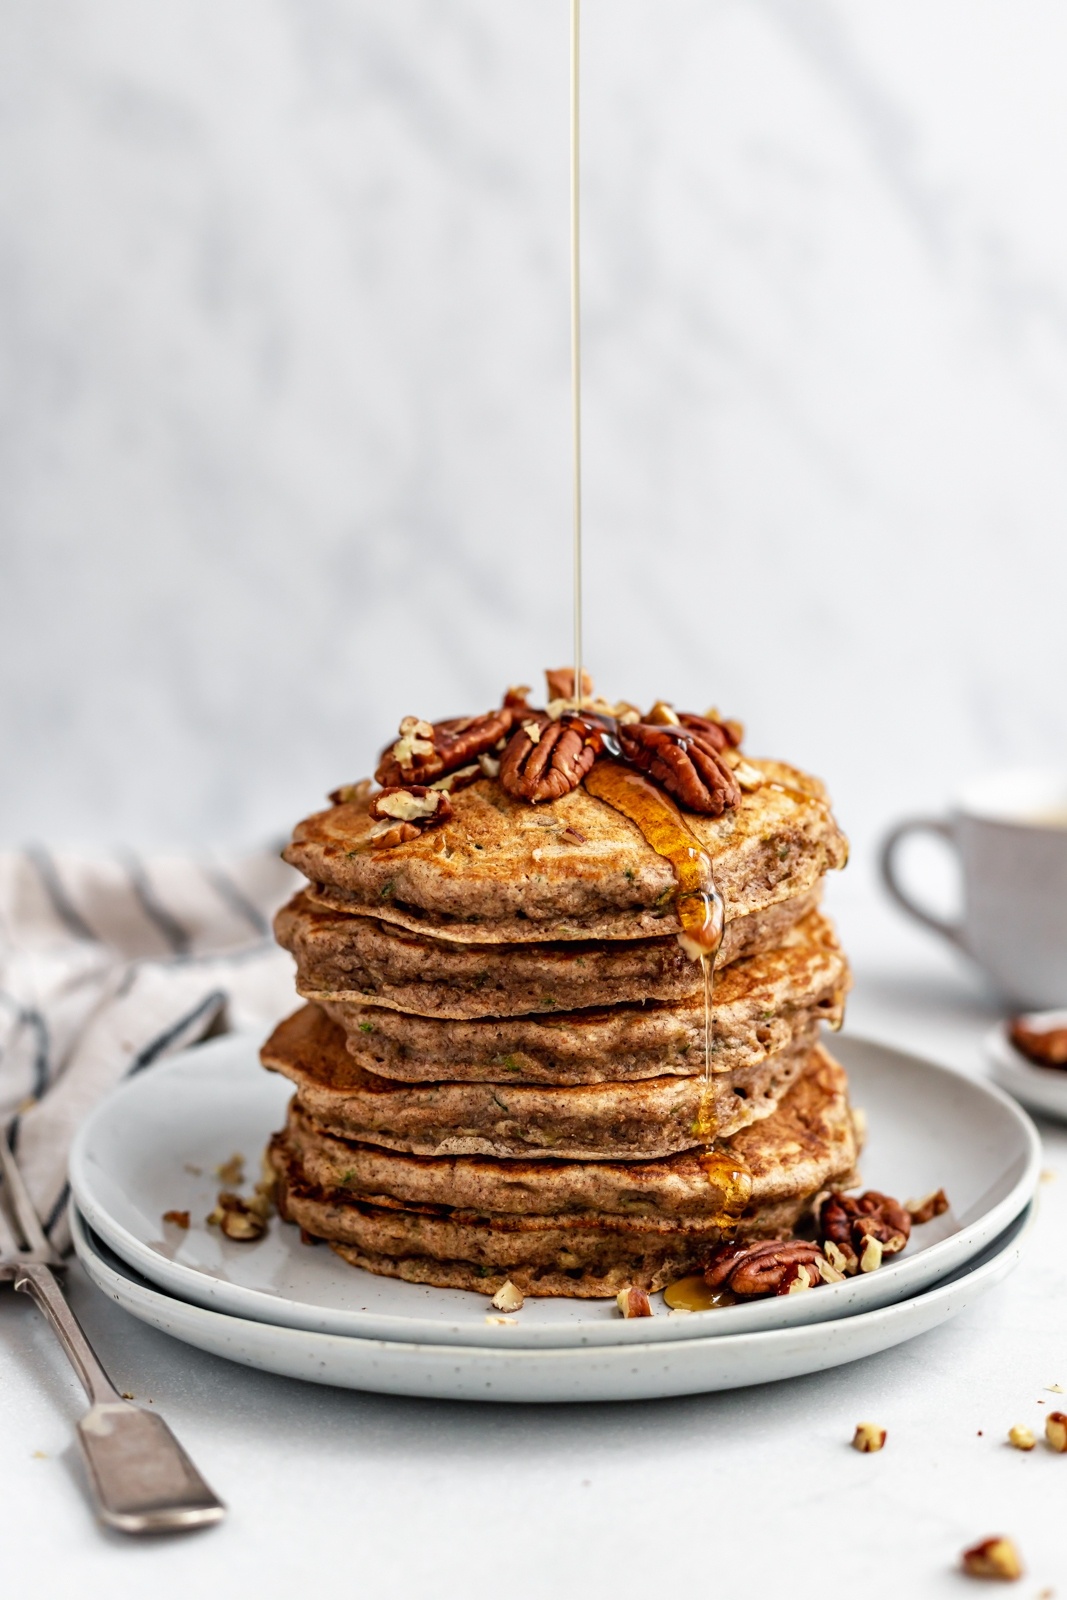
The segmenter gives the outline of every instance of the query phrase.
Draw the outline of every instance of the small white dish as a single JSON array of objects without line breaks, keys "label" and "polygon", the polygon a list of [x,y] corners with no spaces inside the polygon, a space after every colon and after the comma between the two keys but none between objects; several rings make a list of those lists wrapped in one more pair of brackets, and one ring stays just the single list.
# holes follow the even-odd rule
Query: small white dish
[{"label": "small white dish", "polygon": [[827,1323],[678,1341],[562,1349],[496,1348],[373,1340],[278,1326],[204,1309],[158,1291],[130,1269],[91,1233],[72,1206],[72,1229],[76,1251],[91,1280],[109,1297],[144,1322],[192,1346],[243,1365],[315,1383],[423,1398],[538,1403],[651,1399],[735,1388],[818,1372],[878,1353],[933,1329],[968,1308],[1012,1271],[1018,1260],[1029,1208],[977,1256],[935,1287],[894,1304]]},{"label": "small white dish", "polygon": [[[845,1318],[915,1294],[956,1270],[1002,1232],[1030,1201],[1040,1174],[1040,1146],[1034,1126],[1014,1102],[988,1084],[874,1043],[845,1036],[832,1044],[851,1077],[853,1103],[866,1111],[871,1138],[863,1159],[864,1184],[907,1200],[945,1187],[952,1210],[914,1233],[907,1250],[877,1271],[811,1292],[704,1312],[668,1315],[659,1296],[654,1319],[623,1320],[612,1302],[529,1298],[518,1316],[500,1320],[484,1296],[377,1277],[342,1263],[328,1248],[301,1245],[297,1228],[274,1221],[264,1239],[252,1245],[230,1242],[205,1223],[220,1185],[215,1169],[239,1151],[254,1178],[268,1135],[283,1122],[290,1085],[259,1067],[255,1042],[238,1036],[195,1048],[131,1080],[99,1106],[80,1131],[70,1161],[75,1202],[93,1229],[122,1260],[166,1291],[207,1308],[293,1328],[365,1338],[514,1349],[667,1343]],[[189,1211],[193,1225],[185,1232],[161,1219],[170,1210]]]},{"label": "small white dish", "polygon": [[[1067,1068],[1040,1067],[1029,1061],[1012,1043],[1009,1032],[1010,1022],[1004,1021],[995,1025],[985,1037],[985,1048],[995,1081],[1030,1108],[1058,1119],[1067,1121]],[[1067,1026],[1067,1010],[1026,1013],[1026,1021],[1039,1028]]]}]

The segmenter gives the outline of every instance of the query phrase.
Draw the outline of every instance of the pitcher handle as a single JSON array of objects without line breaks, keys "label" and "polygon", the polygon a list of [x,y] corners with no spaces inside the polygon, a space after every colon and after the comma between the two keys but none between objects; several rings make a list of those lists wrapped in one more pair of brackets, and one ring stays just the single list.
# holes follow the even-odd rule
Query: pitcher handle
[{"label": "pitcher handle", "polygon": [[904,820],[893,828],[885,838],[880,852],[880,867],[882,879],[890,895],[902,910],[932,931],[937,933],[959,947],[964,948],[962,929],[958,922],[952,922],[919,905],[909,895],[897,875],[897,865],[900,846],[909,835],[920,833],[932,834],[943,839],[955,850],[956,840],[951,823],[942,818],[921,817]]}]

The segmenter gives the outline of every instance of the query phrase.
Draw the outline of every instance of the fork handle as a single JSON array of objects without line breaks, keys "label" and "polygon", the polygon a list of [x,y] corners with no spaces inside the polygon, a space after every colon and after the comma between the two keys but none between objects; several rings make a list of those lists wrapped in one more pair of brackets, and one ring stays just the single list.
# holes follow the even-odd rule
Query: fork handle
[{"label": "fork handle", "polygon": [[206,1483],[162,1417],[124,1400],[114,1387],[90,1345],[49,1266],[38,1262],[24,1262],[16,1272],[13,1287],[30,1295],[53,1328],[93,1404],[78,1425],[78,1436],[100,1518],[110,1527],[129,1533],[180,1531],[220,1521],[226,1508]]},{"label": "fork handle", "polygon": [[52,1270],[44,1263],[26,1262],[15,1272],[14,1287],[30,1296],[52,1326],[93,1405],[123,1402],[92,1348],[68,1303]]}]

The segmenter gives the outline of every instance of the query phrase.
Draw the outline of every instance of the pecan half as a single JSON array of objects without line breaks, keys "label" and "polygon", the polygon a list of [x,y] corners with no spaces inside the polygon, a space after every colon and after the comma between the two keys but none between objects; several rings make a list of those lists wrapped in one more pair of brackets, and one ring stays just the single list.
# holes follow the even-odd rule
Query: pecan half
[{"label": "pecan half", "polygon": [[799,1276],[795,1269],[802,1266],[808,1269],[809,1287],[819,1280],[818,1264],[822,1257],[818,1244],[803,1240],[771,1240],[748,1245],[735,1242],[722,1245],[708,1259],[704,1275],[708,1288],[726,1289],[739,1296],[757,1296],[789,1292]]},{"label": "pecan half", "polygon": [[909,1240],[912,1222],[907,1210],[895,1199],[875,1191],[868,1191],[856,1198],[833,1191],[822,1204],[820,1215],[820,1233],[843,1250],[847,1247],[862,1258],[867,1239],[876,1239],[884,1256],[902,1251]]},{"label": "pecan half", "polygon": [[1056,1026],[1049,1028],[1036,1028],[1024,1017],[1017,1017],[1010,1023],[1009,1034],[1012,1044],[1029,1060],[1037,1066],[1062,1069],[1067,1068],[1067,1026]]},{"label": "pecan half", "polygon": [[599,732],[579,717],[551,721],[542,714],[533,714],[519,722],[504,751],[499,774],[502,787],[511,797],[535,804],[555,800],[575,789],[594,763],[599,747]]},{"label": "pecan half", "polygon": [[452,815],[452,807],[447,793],[443,790],[416,784],[387,786],[372,797],[368,809],[369,816],[379,825],[369,834],[369,842],[380,848],[389,848],[416,838],[428,828],[448,820]]},{"label": "pecan half", "polygon": [[497,710],[474,717],[450,719],[431,724],[409,717],[401,721],[398,739],[384,751],[375,774],[376,781],[386,788],[413,782],[429,783],[473,762],[483,753],[490,750],[509,733],[519,708],[513,705],[505,705]]},{"label": "pecan half", "polygon": [[707,739],[718,751],[736,747],[740,742],[740,724],[721,722],[694,713],[680,712],[678,718],[681,725]]},{"label": "pecan half", "polygon": [[[546,669],[545,675],[546,679],[548,701],[566,700],[573,701],[575,694],[575,667],[564,667],[557,669]],[[592,698],[594,690],[593,681],[587,672],[583,668],[582,675],[582,701]]]},{"label": "pecan half", "polygon": [[703,814],[716,816],[740,803],[741,791],[731,771],[721,759],[715,744],[701,732],[678,726],[635,723],[619,727],[618,738],[625,758],[660,784],[684,808]]}]

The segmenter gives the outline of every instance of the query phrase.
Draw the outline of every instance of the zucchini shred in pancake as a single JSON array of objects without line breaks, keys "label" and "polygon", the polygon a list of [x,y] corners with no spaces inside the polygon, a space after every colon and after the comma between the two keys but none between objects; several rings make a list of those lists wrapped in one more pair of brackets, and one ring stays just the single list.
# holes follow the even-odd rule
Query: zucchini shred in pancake
[{"label": "zucchini shred in pancake", "polygon": [[[629,1286],[655,1290],[692,1271],[723,1240],[791,1237],[819,1191],[850,1178],[857,1152],[844,1072],[819,1042],[821,1022],[839,1027],[850,974],[831,925],[818,908],[825,871],[844,866],[848,851],[820,783],[787,765],[741,757],[735,726],[655,706],[647,718],[597,702],[537,712],[509,693],[501,713],[433,725],[406,720],[379,768],[380,792],[359,784],[298,826],[284,856],[309,880],[275,919],[277,940],[294,955],[303,1008],[278,1026],[261,1051],[264,1065],[294,1082],[288,1121],[269,1147],[280,1214],[360,1268],[414,1282],[493,1294],[507,1278],[524,1294],[603,1298]],[[701,893],[706,937],[721,909],[712,995],[681,904]],[[453,779],[447,752],[486,724],[497,741]],[[681,891],[672,862],[694,860],[702,889]],[[651,794],[661,838],[644,827],[641,790]],[[660,853],[664,818],[675,839],[670,861]],[[594,791],[582,779],[609,757]]]}]

